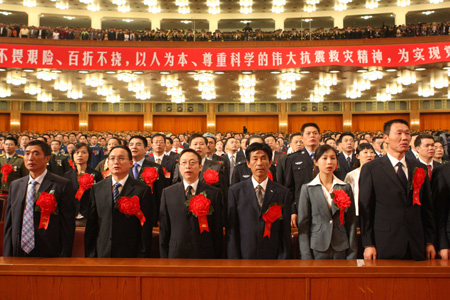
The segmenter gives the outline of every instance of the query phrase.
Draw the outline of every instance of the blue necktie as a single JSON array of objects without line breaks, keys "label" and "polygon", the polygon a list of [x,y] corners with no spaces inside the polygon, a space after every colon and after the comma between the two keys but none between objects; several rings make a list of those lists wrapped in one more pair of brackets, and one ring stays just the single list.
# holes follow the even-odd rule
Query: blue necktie
[{"label": "blue necktie", "polygon": [[31,181],[31,186],[28,191],[26,201],[26,205],[24,213],[22,225],[21,242],[21,247],[25,253],[29,254],[35,247],[34,217],[33,219],[35,198],[36,194],[36,186],[38,182],[34,180]]},{"label": "blue necktie", "polygon": [[121,183],[117,182],[114,184],[113,197],[114,203],[116,203],[118,199],[117,199],[119,195],[119,187],[121,187]]},{"label": "blue necktie", "polygon": [[134,163],[133,168],[133,175],[136,180],[138,179],[139,175],[138,167],[139,165],[138,163]]},{"label": "blue necktie", "polygon": [[313,152],[311,155],[311,158],[314,162],[315,157],[315,153]]},{"label": "blue necktie", "polygon": [[400,162],[398,162],[396,166],[398,167],[397,174],[405,190],[407,190],[408,182],[408,180],[404,171],[402,167],[403,167],[403,164]]}]

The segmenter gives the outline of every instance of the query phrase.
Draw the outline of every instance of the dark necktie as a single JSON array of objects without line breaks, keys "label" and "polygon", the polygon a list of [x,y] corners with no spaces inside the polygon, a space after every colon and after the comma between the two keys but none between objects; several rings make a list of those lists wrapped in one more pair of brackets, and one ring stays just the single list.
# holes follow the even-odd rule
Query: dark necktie
[{"label": "dark necktie", "polygon": [[192,197],[192,192],[193,188],[190,184],[187,188],[186,197],[187,201],[188,200]]},{"label": "dark necktie", "polygon": [[262,191],[262,187],[261,185],[257,185],[256,190],[256,195],[259,207],[261,209],[263,202],[264,197]]},{"label": "dark necktie", "polygon": [[139,165],[138,163],[134,163],[133,168],[133,175],[134,179],[138,179],[139,175],[139,173],[138,169]]},{"label": "dark necktie", "polygon": [[121,183],[117,182],[114,185],[113,195],[113,199],[114,203],[116,203],[118,199],[117,199],[119,195],[119,188],[121,185]]},{"label": "dark necktie", "polygon": [[311,155],[311,158],[314,162],[315,157],[315,153],[313,152]]},{"label": "dark necktie", "polygon": [[403,164],[400,162],[398,162],[396,166],[398,167],[397,174],[405,190],[407,190],[408,182],[406,175],[403,169]]},{"label": "dark necktie", "polygon": [[352,168],[352,164],[351,159],[350,157],[347,157],[347,162],[350,170]]}]

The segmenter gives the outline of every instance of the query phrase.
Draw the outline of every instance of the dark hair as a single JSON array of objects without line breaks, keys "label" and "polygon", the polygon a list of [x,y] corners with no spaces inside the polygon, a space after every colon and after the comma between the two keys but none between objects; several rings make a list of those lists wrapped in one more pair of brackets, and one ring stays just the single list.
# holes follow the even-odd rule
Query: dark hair
[{"label": "dark hair", "polygon": [[276,141],[277,140],[273,134],[268,134],[266,135],[265,135],[263,139],[264,141],[268,138],[271,137]]},{"label": "dark hair", "polygon": [[81,134],[79,137],[79,138],[84,137],[87,139],[87,135],[85,134]]},{"label": "dark hair", "polygon": [[92,155],[92,151],[89,145],[85,143],[76,143],[72,153],[74,153],[80,149],[80,148],[85,147],[87,148],[88,154],[88,159],[87,163],[89,163],[91,159]]},{"label": "dark hair", "polygon": [[153,139],[156,137],[162,137],[165,143],[166,138],[164,134],[160,133],[156,133],[152,136],[151,137],[151,141],[153,144]]},{"label": "dark hair", "polygon": [[145,148],[147,148],[148,144],[147,140],[143,136],[137,135],[130,137],[129,141],[131,141],[133,139],[140,139],[143,143]]},{"label": "dark hair", "polygon": [[73,135],[76,136],[76,134],[72,132],[73,133],[69,133],[68,137],[69,136]]},{"label": "dark hair", "polygon": [[42,138],[43,139],[46,144],[47,142],[47,138],[43,136],[39,136],[38,138]]},{"label": "dark hair", "polygon": [[260,135],[253,135],[249,137],[247,141],[247,144],[250,145],[251,141],[254,139],[261,139],[262,142],[264,142],[263,136],[262,138]]},{"label": "dark hair", "polygon": [[237,139],[233,136],[228,137],[225,141],[224,146],[224,148],[225,148],[229,140],[234,139],[236,140]]},{"label": "dark hair", "polygon": [[182,150],[182,151],[178,159],[178,161],[180,161],[182,156],[186,153],[191,153],[195,154],[198,159],[200,165],[202,161],[202,158],[201,157],[194,149],[189,148]]},{"label": "dark hair", "polygon": [[56,142],[60,143],[58,144],[61,145],[61,141],[57,140],[52,140],[52,142],[50,143]]},{"label": "dark hair", "polygon": [[19,145],[18,144],[18,143],[17,139],[11,136],[9,136],[5,138],[5,142],[8,140],[10,140],[14,142],[15,146]]},{"label": "dark hair", "polygon": [[97,135],[95,134],[91,134],[90,137],[95,137],[93,136],[97,137]]},{"label": "dark hair", "polygon": [[294,133],[290,136],[289,141],[290,142],[292,142],[292,140],[295,136],[299,136],[302,137],[302,134],[298,132]]},{"label": "dark hair", "polygon": [[170,144],[173,144],[173,140],[169,137],[166,137],[165,139],[166,143],[168,140]]},{"label": "dark hair", "polygon": [[368,150],[372,150],[375,154],[375,151],[373,147],[370,143],[362,143],[360,144],[359,144],[356,150],[356,154],[358,154],[362,151],[367,149]]},{"label": "dark hair", "polygon": [[49,145],[47,143],[40,140],[34,140],[32,141],[31,141],[26,145],[25,150],[30,146],[39,146],[43,152],[45,156],[51,156],[51,149]]},{"label": "dark hair", "polygon": [[188,143],[190,147],[192,142],[192,141],[197,138],[200,138],[204,140],[206,146],[208,143],[207,139],[200,134],[194,134],[189,138],[189,142]]},{"label": "dark hair", "polygon": [[128,147],[121,145],[117,145],[119,146],[115,146],[110,150],[109,154],[111,154],[113,150],[118,149],[123,149],[127,151],[129,160],[131,161],[132,159],[132,155],[131,151]]},{"label": "dark hair", "polygon": [[405,125],[409,128],[409,126],[408,122],[402,119],[394,119],[389,121],[388,121],[384,123],[383,130],[384,134],[389,135],[391,128],[392,125],[396,123],[404,124]]},{"label": "dark hair", "polygon": [[118,145],[122,145],[123,144],[121,140],[119,138],[115,137],[112,137],[107,141],[110,142],[108,141],[113,139],[115,140],[120,144]]},{"label": "dark hair", "polygon": [[381,136],[375,136],[374,138],[373,136],[372,143],[373,143],[378,139],[383,139],[383,137]]},{"label": "dark hair", "polygon": [[250,161],[251,153],[257,151],[261,150],[265,152],[267,155],[270,162],[272,161],[272,151],[270,147],[267,144],[263,143],[259,143],[255,142],[248,146],[246,150],[245,151],[247,162],[249,162]]},{"label": "dark hair", "polygon": [[320,130],[319,126],[315,123],[306,123],[302,125],[301,130],[301,134],[303,137],[304,131],[306,128],[307,127],[315,127],[318,131],[319,135],[320,134]]},{"label": "dark hair", "polygon": [[330,150],[334,151],[337,157],[337,153],[336,149],[331,146],[327,144],[326,144],[318,147],[318,148],[315,152],[314,158],[315,156],[315,161],[318,161],[323,154],[328,151]]},{"label": "dark hair", "polygon": [[433,136],[432,136],[428,134],[420,134],[422,135],[418,135],[414,143],[414,146],[417,147],[421,145],[421,141],[424,139],[432,139],[434,142],[434,140]]},{"label": "dark hair", "polygon": [[175,136],[172,138],[172,142],[176,139],[177,139],[181,142],[179,138],[180,137]]},{"label": "dark hair", "polygon": [[331,140],[335,142],[337,141],[333,138],[329,137],[330,138],[325,139],[324,142],[326,145],[327,141]]},{"label": "dark hair", "polygon": [[338,142],[342,142],[344,136],[351,136],[354,140],[355,138],[355,137],[353,133],[349,132],[343,132],[340,136],[338,140],[340,141]]}]

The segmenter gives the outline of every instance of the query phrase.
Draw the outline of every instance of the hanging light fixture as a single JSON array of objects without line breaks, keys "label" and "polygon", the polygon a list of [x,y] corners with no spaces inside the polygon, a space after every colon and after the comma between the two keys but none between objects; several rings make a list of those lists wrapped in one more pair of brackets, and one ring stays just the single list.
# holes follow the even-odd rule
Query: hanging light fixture
[{"label": "hanging light fixture", "polygon": [[36,0],[24,0],[23,2],[23,6],[30,7],[36,7]]},{"label": "hanging light fixture", "polygon": [[0,98],[4,98],[12,96],[11,95],[11,90],[6,84],[2,83],[0,83]]},{"label": "hanging light fixture", "polygon": [[58,76],[59,75],[55,72],[51,72],[50,70],[44,69],[45,70],[40,70],[36,73],[37,79],[43,80],[46,81],[56,80]]},{"label": "hanging light fixture", "polygon": [[24,72],[16,70],[12,70],[7,72],[7,77],[6,82],[15,86],[24,85],[27,83],[27,80]]},{"label": "hanging light fixture", "polygon": [[86,74],[86,78],[85,83],[87,86],[90,86],[95,88],[99,86],[103,86],[104,82],[103,79],[103,75],[99,73],[93,73],[91,74]]},{"label": "hanging light fixture", "polygon": [[38,84],[32,83],[30,83],[25,86],[24,93],[31,95],[36,95],[40,93],[41,92],[41,88]]}]

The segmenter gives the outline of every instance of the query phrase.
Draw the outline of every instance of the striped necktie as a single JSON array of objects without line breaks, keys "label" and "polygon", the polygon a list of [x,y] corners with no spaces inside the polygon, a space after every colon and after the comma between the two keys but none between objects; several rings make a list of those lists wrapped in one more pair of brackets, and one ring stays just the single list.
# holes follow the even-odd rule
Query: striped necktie
[{"label": "striped necktie", "polygon": [[114,184],[113,197],[114,203],[116,203],[118,199],[117,199],[119,195],[119,187],[123,186],[120,184],[122,183],[117,182]]},{"label": "striped necktie", "polygon": [[25,253],[29,254],[35,247],[34,219],[33,220],[35,198],[36,194],[36,185],[39,183],[33,179],[29,184],[31,183],[27,195],[26,201],[26,205],[23,217],[21,239],[21,247]]}]

